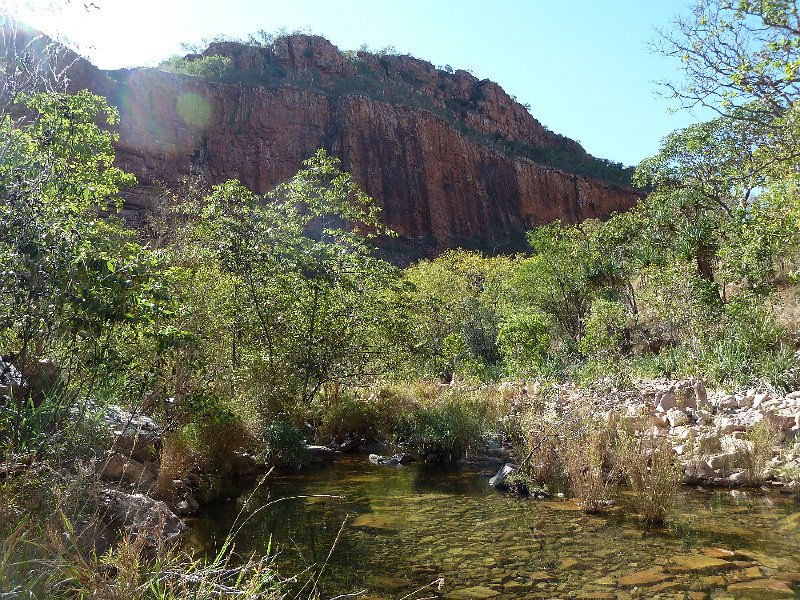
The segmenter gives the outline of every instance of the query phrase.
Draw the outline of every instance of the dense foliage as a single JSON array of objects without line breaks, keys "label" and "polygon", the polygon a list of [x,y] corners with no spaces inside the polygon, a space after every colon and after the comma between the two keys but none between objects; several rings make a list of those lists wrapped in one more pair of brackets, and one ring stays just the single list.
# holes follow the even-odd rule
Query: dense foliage
[{"label": "dense foliage", "polygon": [[[199,415],[232,413],[267,453],[274,421],[301,428],[322,426],[322,416],[352,390],[382,379],[496,380],[505,377],[577,378],[623,384],[632,374],[698,375],[727,386],[765,382],[782,387],[795,384],[794,343],[773,311],[777,289],[793,282],[800,214],[796,191],[792,83],[775,70],[776,55],[757,74],[773,77],[772,87],[753,87],[746,76],[729,77],[731,88],[721,96],[721,117],[670,134],[658,154],[639,165],[634,180],[653,192],[636,209],[603,222],[544,226],[528,234],[529,252],[513,257],[486,257],[476,252],[452,251],[400,271],[374,255],[372,243],[383,231],[376,207],[326,153],[318,151],[292,179],[263,198],[232,181],[172,203],[156,242],[132,231],[113,217],[117,190],[134,180],[113,165],[112,135],[101,124],[117,118],[102,99],[83,92],[70,96],[55,92],[18,95],[30,116],[14,120],[8,112],[2,121],[2,233],[0,237],[0,339],[7,361],[27,376],[42,359],[55,359],[62,365],[67,406],[78,399],[144,399],[168,418],[177,436],[194,427]],[[791,15],[744,5],[727,9],[736,18],[715,29],[703,29],[704,42],[688,53],[713,52],[712,33],[723,43],[736,23],[749,27],[756,16],[784,32],[768,44],[789,44],[781,59],[791,70]],[[15,449],[22,441],[27,399],[20,394],[3,411],[5,444]],[[226,67],[200,58],[188,62],[214,69]],[[781,90],[779,99],[770,102],[772,88]]]},{"label": "dense foliage", "polygon": [[[313,154],[293,178],[263,197],[232,181],[178,198],[155,215],[147,232],[130,229],[117,215],[119,190],[135,179],[114,166],[112,129],[118,115],[104,100],[85,91],[70,95],[45,85],[21,86],[0,108],[0,465],[69,464],[64,473],[98,457],[109,444],[98,421],[108,403],[153,413],[164,423],[159,480],[169,485],[188,471],[203,472],[207,497],[222,489],[236,452],[244,449],[282,467],[300,467],[308,457],[307,443],[368,436],[442,463],[457,459],[482,437],[495,418],[492,394],[471,385],[508,379],[572,380],[605,386],[626,386],[634,376],[697,376],[722,387],[799,386],[797,323],[780,318],[775,306],[798,285],[800,226],[796,86],[800,37],[795,2],[704,2],[692,22],[679,24],[680,37],[665,40],[669,53],[679,52],[691,76],[688,87],[672,86],[677,98],[716,106],[720,117],[667,135],[658,154],[639,165],[633,180],[652,192],[635,209],[602,222],[552,223],[527,234],[528,252],[501,257],[454,249],[401,270],[376,256],[374,241],[386,235],[376,206],[323,150]],[[660,468],[665,482],[674,480],[672,461],[648,463],[648,450],[628,440],[627,476],[652,521],[663,520],[668,488],[648,496],[648,478]],[[0,533],[6,516],[32,511],[67,521],[59,494],[18,487],[0,471]],[[602,432],[571,449],[573,487],[604,503]],[[224,76],[226,61],[200,59],[172,66],[199,76]],[[0,561],[0,594],[26,576]],[[252,589],[272,585],[258,563]],[[37,531],[41,538],[68,525],[47,522]],[[32,545],[34,557],[47,544]],[[754,462],[753,479],[764,470]],[[63,581],[84,581],[74,573]]]}]

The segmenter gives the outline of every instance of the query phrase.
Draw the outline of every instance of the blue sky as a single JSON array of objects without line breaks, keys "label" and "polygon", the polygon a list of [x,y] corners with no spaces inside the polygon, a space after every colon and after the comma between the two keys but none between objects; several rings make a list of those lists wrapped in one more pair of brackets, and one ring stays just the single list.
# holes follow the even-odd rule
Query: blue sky
[{"label": "blue sky", "polygon": [[326,37],[342,49],[353,49],[365,43],[375,50],[392,44],[399,51],[443,65],[471,70],[477,77],[495,80],[521,102],[530,104],[532,114],[554,131],[580,141],[591,154],[632,165],[657,152],[660,140],[669,132],[700,120],[700,116],[683,111],[668,113],[675,103],[658,96],[656,80],[680,78],[677,61],[653,54],[648,48],[657,28],[669,28],[676,14],[686,13],[692,0],[561,0],[557,2],[538,0],[510,0],[490,2],[474,0],[405,0],[388,3],[380,0],[225,0],[93,0],[99,9],[84,10],[84,2],[74,0],[61,9],[65,0],[0,0],[35,8],[26,12],[27,19],[49,32],[60,32],[103,69],[153,64],[180,51],[180,42],[196,43],[219,34],[242,36],[260,30],[307,28]]}]

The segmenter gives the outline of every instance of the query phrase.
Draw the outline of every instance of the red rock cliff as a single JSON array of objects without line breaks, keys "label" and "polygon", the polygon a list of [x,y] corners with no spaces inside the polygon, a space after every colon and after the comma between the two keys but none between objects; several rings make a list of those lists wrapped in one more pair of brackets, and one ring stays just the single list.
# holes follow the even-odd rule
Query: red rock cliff
[{"label": "red rock cliff", "polygon": [[480,81],[465,71],[445,72],[424,61],[405,56],[378,56],[364,52],[344,54],[318,36],[289,36],[268,47],[253,47],[231,42],[212,44],[203,55],[189,55],[188,62],[222,56],[227,61],[213,80],[148,68],[104,73],[88,68],[75,75],[75,81],[107,96],[122,112],[117,163],[137,176],[140,186],[128,194],[128,209],[135,211],[145,205],[158,181],[173,187],[190,174],[201,174],[212,184],[232,178],[261,193],[294,175],[301,162],[321,146],[340,158],[344,166],[383,209],[384,221],[408,241],[420,241],[439,249],[468,241],[513,238],[534,225],[559,219],[570,223],[630,208],[639,198],[634,190],[549,166],[566,160],[580,165],[597,164],[578,143],[548,131],[494,82]]}]

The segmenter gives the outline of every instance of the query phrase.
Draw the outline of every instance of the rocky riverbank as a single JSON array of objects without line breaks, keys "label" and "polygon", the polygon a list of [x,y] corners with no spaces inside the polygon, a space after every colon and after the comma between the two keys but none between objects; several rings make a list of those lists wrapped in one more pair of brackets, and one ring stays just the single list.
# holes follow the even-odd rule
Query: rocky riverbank
[{"label": "rocky riverbank", "polygon": [[[593,419],[607,421],[616,418],[635,423],[640,434],[659,439],[666,438],[683,465],[685,485],[700,483],[721,486],[749,484],[768,484],[774,486],[798,486],[800,479],[800,390],[783,394],[752,389],[732,394],[722,390],[708,390],[702,381],[642,380],[634,383],[633,389],[608,391],[599,393],[572,385],[502,384],[499,391],[512,405],[511,418],[525,411],[538,410],[554,425],[577,412],[590,413]],[[754,474],[753,455],[759,453],[763,464],[760,472]]]},{"label": "rocky riverbank", "polygon": [[[638,382],[631,390],[613,390],[600,394],[570,384],[556,385],[505,383],[497,391],[512,415],[535,407],[554,422],[575,409],[590,410],[596,420],[606,420],[617,417],[636,420],[642,433],[666,439],[683,465],[684,484],[699,484],[729,487],[750,484],[789,488],[797,485],[800,474],[800,390],[783,395],[754,390],[734,394],[707,389],[701,381],[646,380]],[[145,536],[154,543],[177,538],[187,528],[181,518],[197,511],[208,495],[202,490],[207,475],[191,468],[178,478],[173,478],[160,465],[162,437],[161,426],[152,418],[113,406],[103,412],[103,422],[113,441],[104,457],[96,463],[96,476],[103,522],[107,530]],[[233,495],[253,484],[255,476],[269,469],[247,453],[235,453],[224,484],[216,493]],[[344,444],[306,447],[312,464],[322,465],[332,462],[340,452],[356,450],[362,440],[349,440]],[[755,481],[748,459],[757,443],[764,447],[765,440],[753,441],[752,433],[758,426],[768,432],[768,451],[759,480]],[[404,453],[388,457],[369,455],[369,461],[375,464],[401,465],[415,458]],[[467,462],[490,467],[502,462],[498,455],[508,456],[511,449],[495,447],[489,462],[473,455]],[[503,470],[503,476],[494,478],[493,483],[501,487],[506,476],[514,471],[511,467]]]}]

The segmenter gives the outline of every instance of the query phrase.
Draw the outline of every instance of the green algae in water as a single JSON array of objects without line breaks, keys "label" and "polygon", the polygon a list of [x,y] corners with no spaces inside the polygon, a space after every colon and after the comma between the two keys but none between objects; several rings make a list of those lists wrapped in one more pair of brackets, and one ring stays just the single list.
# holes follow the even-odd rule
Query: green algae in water
[{"label": "green algae in water", "polygon": [[[443,577],[443,587],[432,585],[413,597],[486,598],[622,597],[675,598],[688,591],[706,591],[710,597],[795,597],[800,576],[800,506],[778,497],[683,490],[665,528],[648,529],[622,507],[601,516],[570,510],[572,503],[522,499],[493,491],[487,484],[489,473],[438,469],[418,464],[398,468],[372,465],[361,455],[301,475],[272,477],[252,497],[249,511],[281,498],[302,495],[337,495],[345,498],[296,498],[276,502],[253,517],[235,540],[238,554],[263,553],[271,538],[277,564],[283,576],[302,573],[297,589],[328,561],[318,587],[323,598],[365,590],[367,598],[400,598]],[[210,550],[226,536],[242,506],[242,499],[208,506],[192,523],[190,544]]]}]

